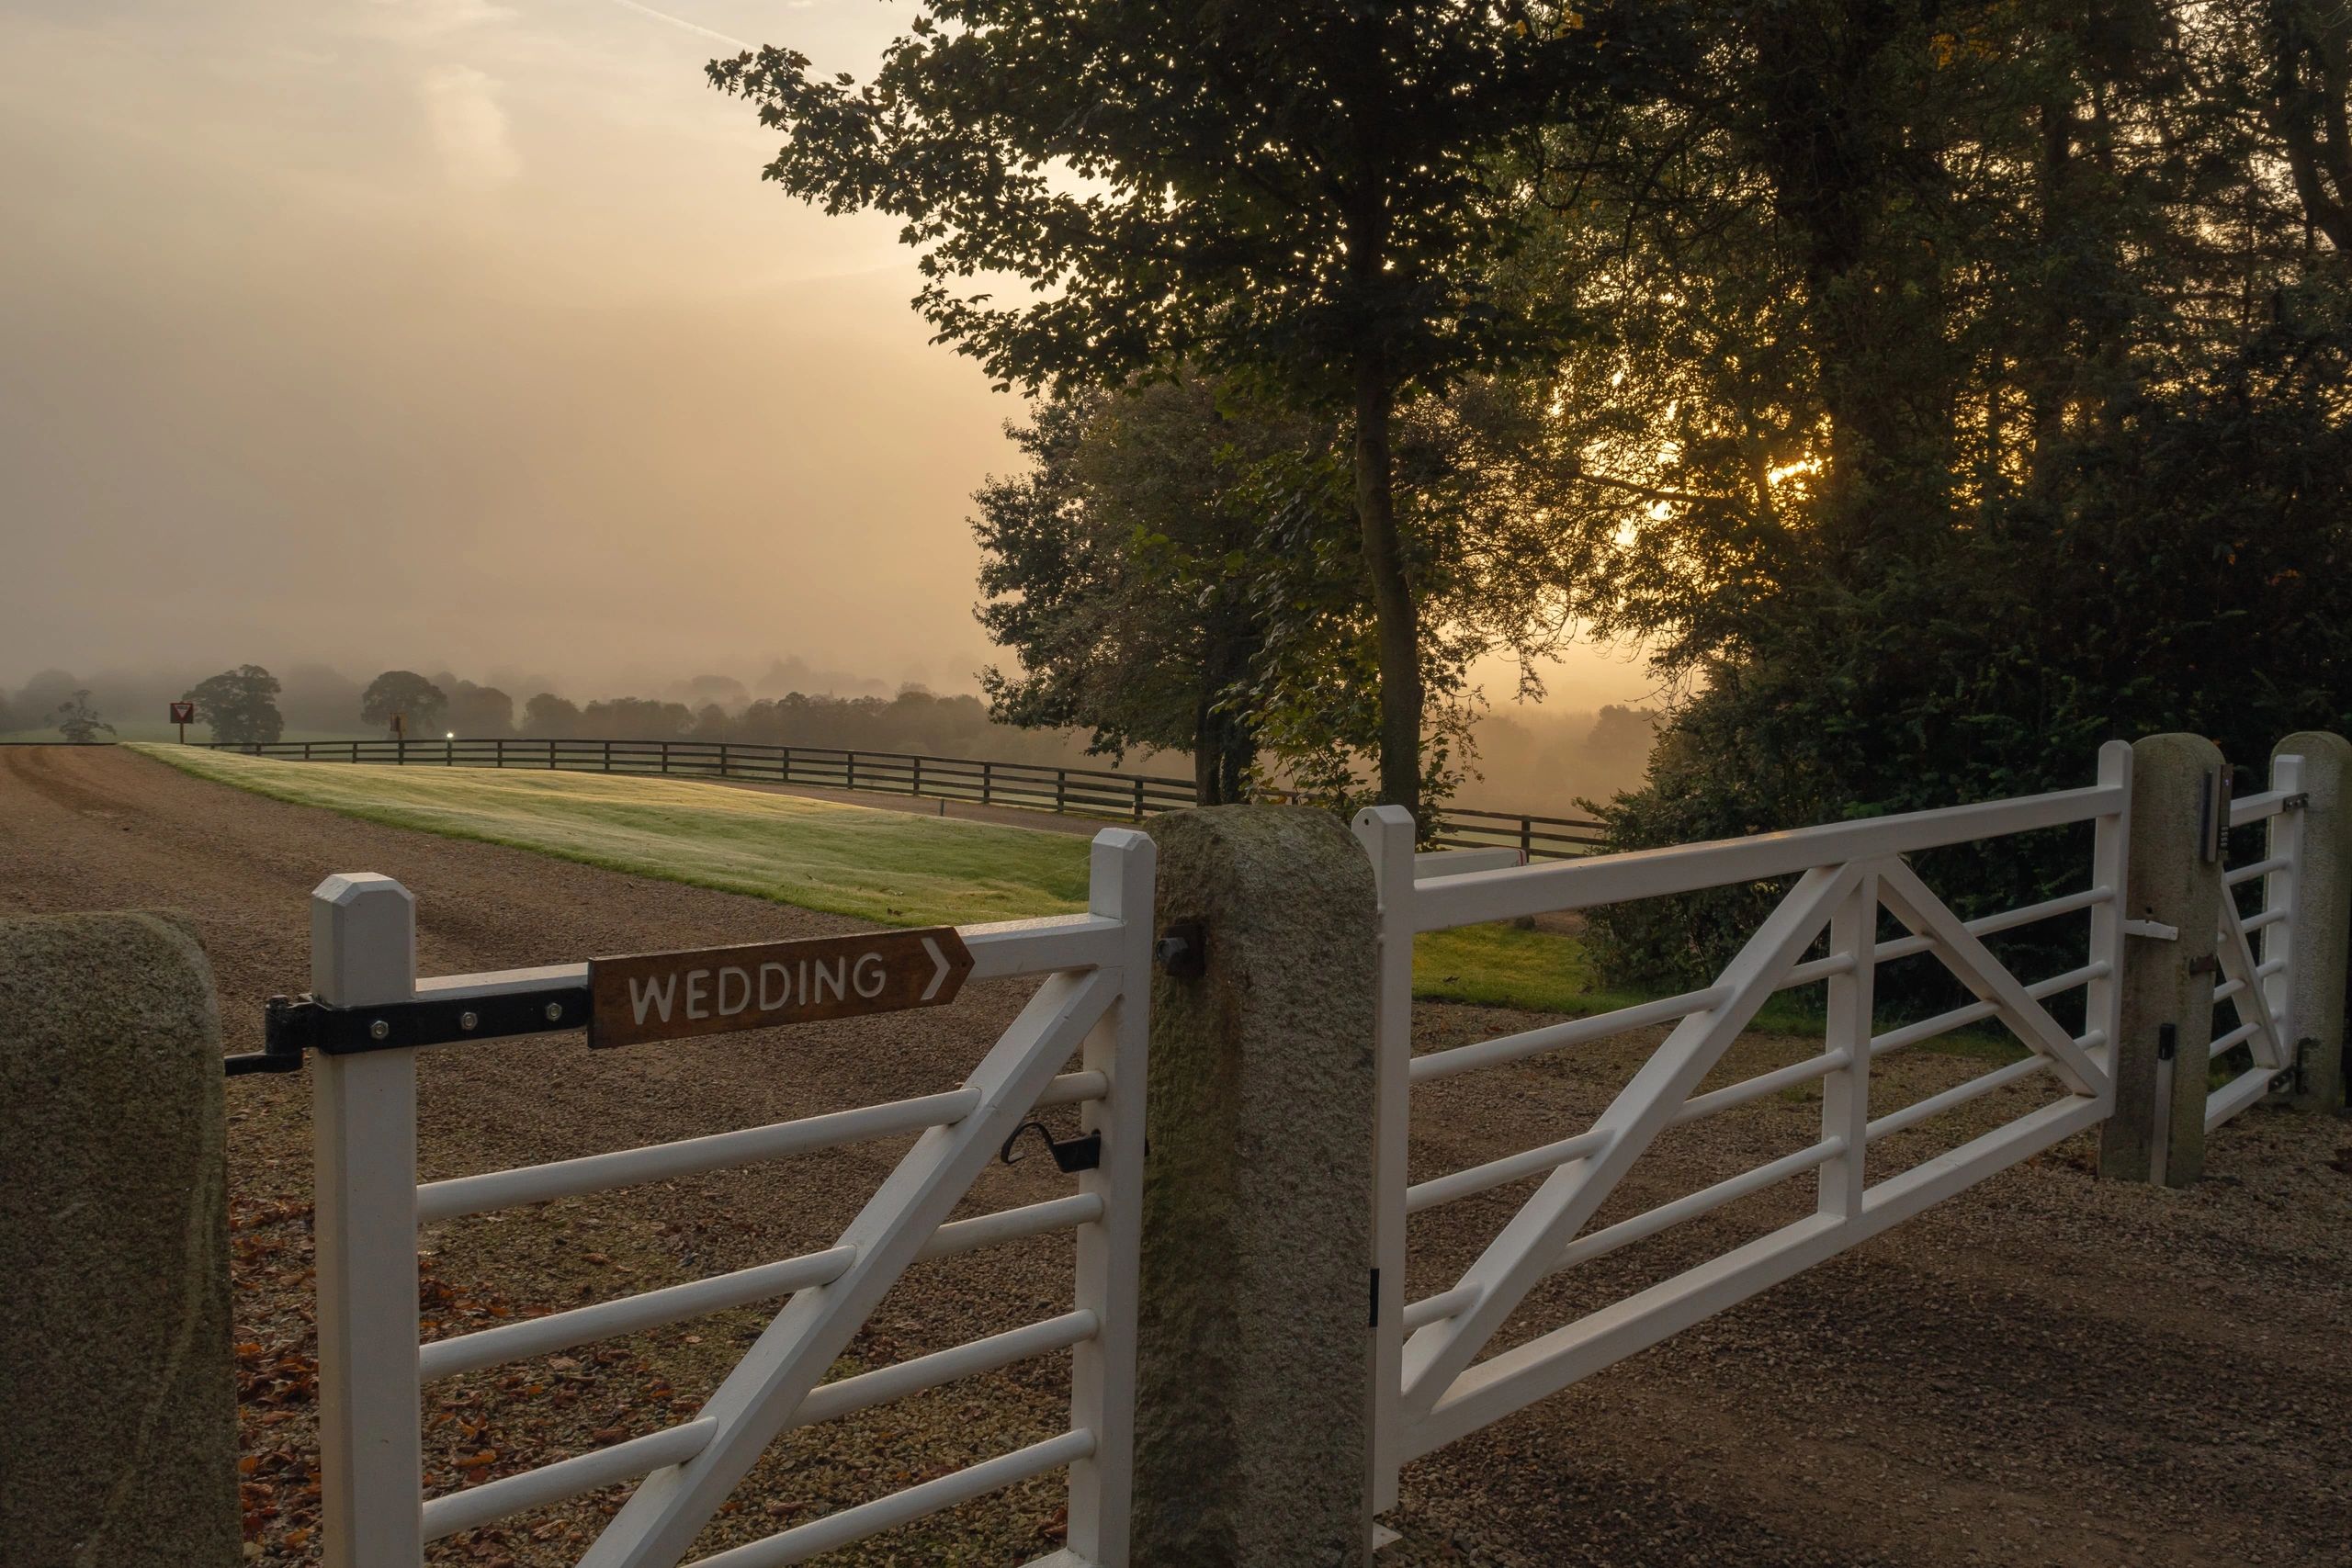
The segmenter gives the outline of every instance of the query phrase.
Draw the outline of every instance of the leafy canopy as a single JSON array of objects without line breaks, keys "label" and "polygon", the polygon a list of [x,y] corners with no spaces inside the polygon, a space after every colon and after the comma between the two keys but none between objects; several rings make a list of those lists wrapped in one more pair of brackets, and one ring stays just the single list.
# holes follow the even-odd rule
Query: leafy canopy
[{"label": "leafy canopy", "polygon": [[215,740],[242,744],[265,744],[277,740],[283,732],[283,722],[276,700],[281,690],[280,682],[263,667],[248,663],[209,678],[183,694],[183,700],[195,703],[197,721],[208,725]]},{"label": "leafy canopy", "polygon": [[[1369,6],[1328,0],[1262,6],[1143,0],[929,0],[869,84],[815,74],[806,55],[773,46],[709,66],[713,83],[756,103],[763,123],[790,136],[765,176],[833,214],[869,208],[899,217],[927,279],[917,303],[943,337],[979,358],[1001,386],[1113,381],[1186,364],[1210,376],[1240,370],[1322,405],[1349,402],[1360,358],[1378,357],[1397,385],[1440,386],[1467,369],[1541,353],[1560,325],[1547,311],[1501,299],[1496,268],[1534,218],[1524,171],[1541,164],[1540,136],[1628,53],[1611,32],[1671,7],[1628,7],[1635,21],[1587,19],[1568,6],[1431,0]],[[1008,302],[976,281],[992,274],[1022,279],[1032,297]]]},{"label": "leafy canopy", "polygon": [[388,671],[378,675],[362,694],[361,720],[367,724],[389,728],[397,714],[405,717],[406,732],[411,738],[429,733],[447,709],[448,698],[443,690],[422,675],[411,671]]}]

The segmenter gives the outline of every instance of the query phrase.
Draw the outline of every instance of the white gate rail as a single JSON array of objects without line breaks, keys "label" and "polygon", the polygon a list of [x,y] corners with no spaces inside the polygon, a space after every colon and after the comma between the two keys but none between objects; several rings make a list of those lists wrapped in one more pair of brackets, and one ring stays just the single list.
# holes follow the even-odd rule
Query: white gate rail
[{"label": "white gate rail", "polygon": [[[2265,1097],[2296,1065],[2290,966],[2303,847],[2302,758],[2287,754],[2273,759],[2268,790],[2230,802],[2230,829],[2267,823],[2266,843],[2259,860],[2225,871],[2218,915],[2217,949],[2221,978],[2213,989],[2213,1003],[2230,1008],[2235,1026],[2224,1032],[2217,1023],[2208,1050],[2208,1066],[2222,1066],[2230,1053],[2243,1051],[2245,1066],[2228,1064],[2229,1079],[2208,1093],[2204,1125],[2209,1134]],[[2259,909],[2242,913],[2236,889],[2257,879],[2263,884]]]},{"label": "white gate rail", "polygon": [[[1094,840],[1089,915],[960,928],[978,979],[1044,976],[1036,994],[961,1087],[928,1096],[752,1129],[417,1185],[415,1048],[314,1058],[323,1548],[329,1568],[418,1568],[424,1542],[617,1483],[644,1479],[581,1561],[583,1568],[671,1568],[706,1525],[777,1435],[1063,1348],[1073,1353],[1070,1427],[1049,1439],[702,1560],[727,1568],[791,1564],[1045,1472],[1069,1469],[1068,1547],[1039,1561],[1067,1568],[1124,1568],[1127,1553],[1154,847],[1141,833],[1108,829]],[[911,1133],[919,1139],[831,1247],[694,1282],[419,1345],[415,1236],[419,1224]],[[469,1489],[423,1500],[420,1404],[424,1382],[726,1308],[779,1298],[785,1305],[694,1420]],[[1043,1321],[828,1384],[822,1376],[910,1264],[1063,1230],[1077,1232],[1073,1310]],[[585,982],[585,965],[415,979],[413,901],[389,878],[331,877],[313,897],[314,990],[336,1006],[468,998]],[[1101,1158],[1073,1195],[950,1224],[946,1215],[1034,1107],[1079,1104],[1084,1131],[1101,1134]]]},{"label": "white gate rail", "polygon": [[[1376,1337],[1373,1488],[1376,1510],[1394,1506],[1398,1467],[1783,1280],[2105,1118],[2114,1104],[2109,1044],[2117,1036],[2132,750],[2120,741],[2101,749],[2095,786],[2018,799],[1574,862],[1415,878],[1412,819],[1394,807],[1360,813],[1355,829],[1374,865],[1381,898],[1375,1243]],[[1713,986],[1659,1001],[1415,1058],[1410,1016],[1412,938],[1420,931],[1794,876],[1796,884]],[[1663,1022],[1675,1027],[1594,1124],[1541,1147],[1414,1185],[1406,1177],[1411,1093],[1415,1085]],[[1818,1171],[1816,1213],[1483,1361],[1479,1355],[1539,1280],[1807,1171]],[[1824,1082],[1822,1135],[1809,1147],[1595,1233],[1587,1224],[1662,1131],[1816,1078]],[[2087,886],[2075,894],[1963,924],[1901,858],[1914,852],[2083,822],[2094,824]],[[1408,1304],[1403,1300],[1408,1216],[1537,1175],[1544,1180],[1454,1286]],[[1986,1019],[2001,1021],[2033,1054],[1916,1104],[1871,1115],[1870,1062],[1921,1040]],[[2064,1096],[1894,1177],[1869,1179],[1866,1150],[1882,1138],[2043,1071],[2056,1077]],[[1772,993],[1826,979],[1827,1034],[1821,1055],[1702,1095],[1696,1089]],[[1932,1019],[1874,1034],[1872,982],[1877,964],[1932,953],[1978,999]],[[2030,985],[2008,973],[1980,939],[2029,923],[2083,911],[2089,917],[2084,964]],[[2083,1033],[2062,1027],[2042,1002],[2078,987],[2086,993]],[[1877,940],[1882,908],[1911,934]]]}]

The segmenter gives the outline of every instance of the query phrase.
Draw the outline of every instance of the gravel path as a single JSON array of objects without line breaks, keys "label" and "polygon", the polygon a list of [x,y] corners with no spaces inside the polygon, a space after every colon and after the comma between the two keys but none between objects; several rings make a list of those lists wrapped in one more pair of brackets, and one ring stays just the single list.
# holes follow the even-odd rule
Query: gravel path
[{"label": "gravel path", "polygon": [[[1396,1562],[1515,1564],[2346,1564],[2352,1464],[2352,1122],[2257,1111],[2218,1136],[2206,1185],[2184,1195],[2095,1182],[2083,1147],[2055,1149],[1862,1247],[1407,1470]],[[384,871],[418,894],[421,965],[430,974],[571,960],[592,953],[847,931],[837,918],[347,820],[210,784],[123,751],[0,748],[0,912],[170,906],[194,914],[218,973],[231,1050],[257,1046],[260,997],[305,986],[308,888],[333,870]],[[425,1055],[421,1159],[430,1178],[774,1121],[949,1087],[977,1060],[1023,998],[1006,986],[973,987],[953,1010],[592,1056],[571,1037]],[[424,1239],[426,1317],[451,1330],[768,1260],[827,1242],[903,1149],[903,1141],[435,1227]],[[251,1561],[307,1562],[315,1551],[307,1097],[300,1078],[245,1077],[229,1085]],[[433,1386],[428,1405],[427,1483],[436,1492],[669,1424],[693,1410],[764,1319],[748,1310]],[[1059,1430],[1068,1362],[1057,1357],[780,1442],[700,1544],[712,1551]],[[1444,1082],[1420,1098],[1416,1179],[1563,1136],[1600,1109],[1656,1035]],[[1069,1247],[1060,1240],[922,1266],[888,1299],[840,1371],[888,1362],[1066,1309]],[[1780,1189],[1553,1280],[1506,1333],[1521,1339],[1792,1216],[1810,1188]],[[1044,1480],[825,1561],[877,1564],[1024,1562],[1057,1541],[1057,1487]],[[1645,1164],[1603,1222],[1811,1142],[1818,1102],[1795,1094],[1685,1131]],[[439,1543],[434,1562],[568,1564],[618,1494]],[[1523,1185],[1417,1217],[1411,1295],[1443,1287],[1509,1214]],[[1889,1108],[1982,1069],[1977,1060],[1906,1053],[1882,1075],[1873,1106]],[[1486,1009],[1423,1007],[1423,1048],[1504,1032],[1532,1021]],[[969,1212],[1049,1197],[1067,1186],[1032,1162],[984,1177]],[[1733,1072],[1794,1058],[1804,1043],[1751,1036]],[[1925,1131],[1894,1139],[1894,1164],[1941,1147]],[[1980,1103],[1987,1119],[2035,1102],[2024,1089]]]}]

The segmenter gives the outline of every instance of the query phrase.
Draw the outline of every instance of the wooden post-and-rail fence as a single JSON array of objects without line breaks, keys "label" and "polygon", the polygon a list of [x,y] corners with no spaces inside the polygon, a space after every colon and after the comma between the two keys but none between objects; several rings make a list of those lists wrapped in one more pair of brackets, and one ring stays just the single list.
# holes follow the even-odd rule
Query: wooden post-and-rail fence
[{"label": "wooden post-and-rail fence", "polygon": [[[451,738],[447,739],[193,743],[210,749],[279,759],[360,763],[535,769],[739,780],[899,795],[1115,820],[1141,821],[1148,816],[1195,805],[1192,780],[1085,768],[785,744],[725,741]],[[1515,850],[1527,862],[1591,853],[1601,846],[1600,824],[1588,820],[1453,807],[1443,813],[1432,844],[1440,848]],[[1277,802],[1297,797],[1271,790],[1261,798]]]}]

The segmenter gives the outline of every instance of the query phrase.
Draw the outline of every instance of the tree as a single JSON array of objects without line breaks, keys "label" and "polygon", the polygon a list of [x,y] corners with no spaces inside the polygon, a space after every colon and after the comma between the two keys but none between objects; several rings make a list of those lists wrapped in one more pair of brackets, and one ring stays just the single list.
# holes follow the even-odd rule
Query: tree
[{"label": "tree", "polygon": [[1266,633],[1242,569],[1254,553],[1261,523],[1245,486],[1251,468],[1285,436],[1303,444],[1305,432],[1226,413],[1213,387],[1197,379],[1157,384],[1132,397],[1080,392],[1042,403],[1034,423],[1009,431],[1033,466],[1026,475],[991,481],[977,493],[983,626],[1021,661],[1013,674],[992,666],[981,673],[994,719],[1025,728],[1089,728],[1091,750],[1120,758],[1132,747],[1190,752],[1200,805],[1245,800],[1259,753],[1258,726],[1249,698]]},{"label": "tree", "polygon": [[450,731],[464,737],[484,739],[506,738],[514,734],[513,698],[502,690],[464,681],[453,681],[448,690],[447,705],[441,720]]},{"label": "tree", "polygon": [[85,744],[95,742],[98,731],[116,734],[114,727],[104,721],[89,703],[90,690],[84,688],[75,691],[54,709],[50,716],[55,728],[60,730],[69,743]]},{"label": "tree", "polygon": [[183,694],[182,700],[196,704],[196,719],[209,727],[215,740],[242,744],[266,744],[278,740],[283,731],[283,722],[276,700],[281,689],[279,682],[263,667],[249,663],[209,678]]},{"label": "tree", "polygon": [[[1663,94],[1617,146],[1554,148],[1587,164],[1593,203],[1560,209],[1558,282],[1612,330],[1576,344],[1568,378],[1611,396],[1565,400],[1589,482],[1577,518],[1601,563],[1588,606],[1606,631],[1645,638],[1680,694],[1644,786],[1604,809],[1614,845],[1645,847],[2079,784],[2098,740],[2175,728],[2208,733],[2249,760],[2286,728],[2341,724],[2351,683],[2352,417],[2341,396],[2352,336],[2337,256],[2307,240],[2287,152],[2270,138],[2248,8],[2123,0],[1893,7],[1855,0],[1697,6],[1710,73]],[[1613,978],[1679,982],[1715,971],[1770,888],[1600,910],[1592,937]],[[2068,848],[2045,836],[1976,849],[1933,870],[1963,915],[2032,902],[2080,871]]]},{"label": "tree", "polygon": [[[1474,5],[1456,0],[1209,6],[1137,0],[928,0],[869,85],[813,75],[807,56],[773,46],[709,66],[714,84],[756,103],[762,122],[789,137],[765,176],[832,213],[871,208],[901,218],[927,280],[916,303],[945,340],[978,359],[1001,386],[1120,385],[1190,369],[1261,384],[1295,412],[1349,420],[1357,549],[1374,615],[1383,798],[1418,807],[1423,765],[1422,607],[1398,511],[1392,424],[1401,399],[1445,390],[1467,376],[1541,362],[1556,349],[1566,318],[1508,287],[1504,265],[1541,216],[1526,184],[1544,129],[1585,111],[1619,69],[1675,35],[1668,6]],[[1033,286],[1030,303],[1008,306],[960,281],[978,274],[1012,274]]]},{"label": "tree", "polygon": [[547,739],[570,739],[578,735],[582,713],[577,705],[552,694],[543,692],[529,698],[526,705],[523,732],[529,737]]},{"label": "tree", "polygon": [[2352,263],[2352,8],[2340,0],[2265,0],[2264,33],[2269,57],[2272,123],[2308,221],[2326,235],[2340,263]]},{"label": "tree", "polygon": [[414,737],[430,734],[438,724],[448,702],[443,689],[411,671],[388,671],[376,677],[362,694],[360,717],[365,724],[390,728],[395,715],[405,717],[405,734]]}]

